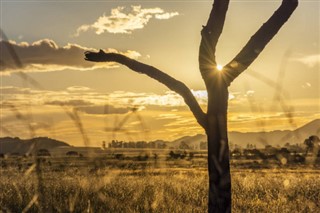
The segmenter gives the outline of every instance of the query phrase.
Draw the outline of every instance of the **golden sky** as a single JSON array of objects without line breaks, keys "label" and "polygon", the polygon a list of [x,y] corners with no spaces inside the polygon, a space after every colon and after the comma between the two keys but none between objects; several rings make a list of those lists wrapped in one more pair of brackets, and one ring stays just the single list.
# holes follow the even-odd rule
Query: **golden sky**
[{"label": "golden sky", "polygon": [[[111,52],[119,52],[156,67],[187,84],[205,110],[207,95],[198,68],[198,53],[201,26],[205,24],[211,9],[212,1],[86,1],[6,1],[0,0],[0,22],[2,31],[8,36],[8,42],[1,35],[1,136],[17,136],[25,138],[37,136],[47,136],[66,141],[74,145],[83,145],[83,139],[79,125],[83,126],[90,141],[90,145],[99,146],[103,140],[152,140],[159,139],[170,140],[187,135],[194,135],[203,132],[180,97],[158,82],[133,72],[124,67],[114,63],[92,63],[83,60],[85,51],[102,49]],[[293,129],[314,119],[320,118],[319,21],[319,1],[300,0],[300,4],[290,19],[269,44],[255,62],[230,86],[229,121],[229,130],[246,132],[255,131],[269,131],[279,129]],[[281,1],[239,1],[231,1],[223,33],[219,41],[217,52],[218,61],[222,66],[235,56],[253,34],[272,14]],[[5,41],[13,46],[23,66],[17,66],[7,48]],[[21,72],[28,75],[31,81],[21,77]]]}]

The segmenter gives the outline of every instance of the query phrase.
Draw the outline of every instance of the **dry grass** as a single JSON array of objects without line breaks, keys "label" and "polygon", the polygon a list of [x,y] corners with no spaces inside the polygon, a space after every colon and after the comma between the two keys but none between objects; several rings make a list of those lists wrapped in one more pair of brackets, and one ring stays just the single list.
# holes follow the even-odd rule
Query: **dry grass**
[{"label": "dry grass", "polygon": [[[148,212],[207,212],[207,174],[205,169],[167,168],[157,169],[149,168],[138,170],[102,169],[91,172],[83,168],[70,168],[54,171],[48,167],[43,170],[43,198],[41,202],[38,197],[36,172],[28,170],[22,173],[14,168],[1,169],[0,186],[0,205],[3,212],[38,212],[41,205],[44,212]],[[315,170],[286,170],[277,169],[273,170],[232,170],[233,186],[233,212],[320,212],[320,172]]]},{"label": "dry grass", "polygon": [[241,171],[233,173],[233,208],[235,212],[320,212],[320,178],[319,180],[320,175],[319,171],[313,170],[305,170],[301,169],[296,171],[275,169],[276,170],[265,170],[257,172]]}]

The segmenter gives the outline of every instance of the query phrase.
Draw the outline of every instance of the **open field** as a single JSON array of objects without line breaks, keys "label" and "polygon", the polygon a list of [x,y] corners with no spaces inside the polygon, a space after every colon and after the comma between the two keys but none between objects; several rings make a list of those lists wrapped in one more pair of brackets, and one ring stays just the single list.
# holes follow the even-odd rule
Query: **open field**
[{"label": "open field", "polygon": [[[186,166],[186,161],[178,161],[157,165],[152,161],[142,164],[142,162],[133,161],[125,166],[113,167],[89,163],[81,166],[75,158],[73,167],[72,161],[66,162],[64,167],[58,160],[48,163],[48,161],[31,164],[27,168],[23,167],[8,166],[1,169],[0,184],[0,205],[3,212],[38,212],[41,207],[44,212],[183,212],[206,212],[208,180],[206,168],[201,166]],[[232,172],[233,212],[320,212],[320,171],[312,167],[308,168],[297,167],[293,168],[259,169],[241,169],[233,167]]]}]

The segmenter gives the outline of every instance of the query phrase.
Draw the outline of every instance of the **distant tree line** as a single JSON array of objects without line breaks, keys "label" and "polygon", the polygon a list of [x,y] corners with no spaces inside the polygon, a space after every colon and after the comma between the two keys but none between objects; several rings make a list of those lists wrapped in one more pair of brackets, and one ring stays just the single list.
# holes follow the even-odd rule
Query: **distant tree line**
[{"label": "distant tree line", "polygon": [[108,148],[144,148],[159,149],[163,149],[167,148],[167,145],[164,143],[148,142],[144,141],[130,142],[126,142],[122,141],[112,140],[111,143],[108,144]]},{"label": "distant tree line", "polygon": [[[314,162],[320,162],[320,140],[318,136],[312,135],[304,140],[304,142],[300,144],[293,144],[287,143],[282,147],[274,147],[270,145],[265,145],[265,148],[259,149],[253,144],[248,143],[245,149],[235,144],[234,145],[230,152],[231,159],[262,160],[275,160],[285,164],[288,163],[304,163],[307,158],[313,159]],[[195,157],[203,157],[204,153],[195,149],[203,148],[208,144],[205,142],[201,142],[199,148],[195,147],[190,147],[185,141],[181,141],[177,149],[172,149],[168,154],[168,159],[191,159]],[[110,148],[142,148],[161,149],[170,148],[166,143],[147,142],[143,141],[133,142],[127,142],[114,140],[107,146]],[[39,149],[34,153],[39,157],[51,157],[51,152],[47,149]],[[13,152],[13,153],[6,154],[0,153],[0,159],[7,156],[14,157],[31,157],[32,155],[22,154]],[[65,153],[66,156],[71,157],[83,157],[83,154],[82,154],[72,150]],[[113,158],[120,160],[126,157],[124,154],[115,153]],[[150,156],[144,155],[139,155],[137,159],[140,160],[148,160]],[[157,154],[154,154],[154,159],[158,158]]]},{"label": "distant tree line", "polygon": [[282,147],[274,147],[270,145],[266,145],[264,149],[258,149],[254,146],[252,144],[248,144],[246,148],[242,150],[239,146],[232,150],[230,154],[232,159],[251,159],[274,160],[279,160],[282,164],[291,163],[304,163],[309,157],[314,162],[320,162],[320,150],[319,148],[320,144],[320,140],[318,136],[313,135],[306,139],[303,144],[298,144],[292,145],[287,143]]}]

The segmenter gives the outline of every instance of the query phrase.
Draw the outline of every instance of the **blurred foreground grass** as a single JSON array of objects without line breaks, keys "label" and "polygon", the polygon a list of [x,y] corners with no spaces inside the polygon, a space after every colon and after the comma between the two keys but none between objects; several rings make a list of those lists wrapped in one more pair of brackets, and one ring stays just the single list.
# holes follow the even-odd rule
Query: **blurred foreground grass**
[{"label": "blurred foreground grass", "polygon": [[[43,178],[43,182],[39,191],[38,183],[35,170],[31,169],[19,172],[16,168],[1,169],[0,184],[0,200],[1,212],[38,212],[41,205],[44,212],[148,212],[206,212],[208,179],[206,169],[202,168],[149,168],[133,170],[125,169],[104,168],[93,171],[88,169],[75,167],[58,170],[44,169],[41,174]],[[313,169],[279,169],[260,169],[256,170],[246,169],[232,169],[233,212],[320,212],[320,171]]]}]

